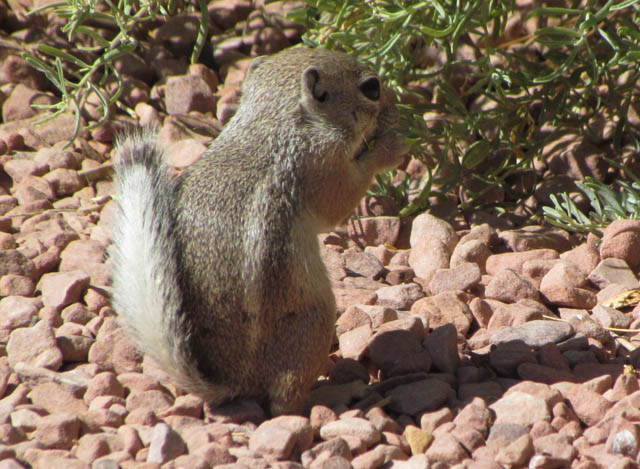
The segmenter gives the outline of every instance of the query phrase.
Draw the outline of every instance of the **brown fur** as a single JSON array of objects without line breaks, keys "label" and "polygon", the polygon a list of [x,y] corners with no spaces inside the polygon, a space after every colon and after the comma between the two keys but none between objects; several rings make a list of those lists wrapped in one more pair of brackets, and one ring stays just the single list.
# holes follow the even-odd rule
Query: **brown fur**
[{"label": "brown fur", "polygon": [[[323,369],[331,343],[335,319],[335,303],[316,240],[317,234],[343,220],[366,192],[376,171],[396,165],[406,146],[396,132],[398,117],[393,94],[382,86],[376,98],[374,71],[345,54],[318,49],[296,48],[254,61],[246,78],[238,112],[200,160],[187,169],[176,182],[159,175],[152,181],[168,200],[168,217],[170,241],[157,256],[169,256],[172,269],[158,273],[163,282],[174,282],[161,321],[163,325],[157,339],[145,337],[144,325],[124,302],[121,309],[142,349],[154,351],[164,344],[173,352],[153,355],[181,384],[218,404],[240,395],[268,399],[273,414],[300,411],[309,388]],[[123,271],[131,268],[121,253],[115,262],[114,291],[126,281]],[[124,187],[131,163],[118,171]],[[361,91],[367,78],[374,90]],[[126,242],[124,235],[115,240],[117,248]]]}]

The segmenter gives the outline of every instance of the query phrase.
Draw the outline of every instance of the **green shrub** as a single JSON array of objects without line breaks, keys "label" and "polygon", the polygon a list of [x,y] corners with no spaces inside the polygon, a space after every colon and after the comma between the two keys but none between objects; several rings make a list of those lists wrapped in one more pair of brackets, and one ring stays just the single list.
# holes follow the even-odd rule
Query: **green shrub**
[{"label": "green shrub", "polygon": [[[520,2],[475,0],[464,1],[430,0],[363,1],[306,0],[306,7],[295,12],[295,18],[308,28],[303,40],[309,44],[341,49],[371,61],[377,70],[403,99],[404,127],[414,155],[432,168],[428,181],[423,181],[419,193],[401,210],[401,215],[409,215],[425,209],[432,195],[444,196],[459,190],[461,208],[492,207],[499,210],[510,210],[532,193],[536,180],[531,165],[554,136],[549,128],[572,131],[585,136],[596,134],[596,116],[601,115],[616,122],[613,147],[619,155],[623,143],[638,148],[640,130],[629,125],[627,118],[630,104],[639,102],[640,91],[636,85],[640,76],[640,11],[637,1],[549,1],[554,7],[540,6],[524,12]],[[393,177],[382,177],[378,182],[381,191],[392,194],[394,190],[387,187]],[[399,201],[407,200],[406,193],[399,193]]]}]

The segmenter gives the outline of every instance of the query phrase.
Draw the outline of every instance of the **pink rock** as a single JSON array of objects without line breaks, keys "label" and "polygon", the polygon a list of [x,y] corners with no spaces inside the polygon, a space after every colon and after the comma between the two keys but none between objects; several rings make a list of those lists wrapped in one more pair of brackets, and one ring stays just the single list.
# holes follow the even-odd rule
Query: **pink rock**
[{"label": "pink rock", "polygon": [[386,377],[394,376],[421,371],[429,371],[431,364],[431,358],[429,354],[422,346],[419,339],[411,332],[403,330],[396,330],[376,334],[369,342],[368,347],[368,356],[375,365],[380,368]]},{"label": "pink rock", "polygon": [[549,260],[544,260],[534,259],[525,262],[522,266],[522,272],[524,276],[528,277],[536,288],[539,288],[542,278],[552,269],[554,265],[561,261],[557,259]]},{"label": "pink rock", "polygon": [[450,467],[469,457],[469,453],[464,448],[452,435],[444,433],[437,436],[427,450],[425,454],[428,460],[433,463],[438,462],[445,463]]},{"label": "pink rock", "polygon": [[557,251],[550,249],[536,249],[530,251],[495,254],[488,258],[486,264],[487,273],[491,275],[495,275],[501,270],[507,268],[514,270],[517,272],[522,273],[522,265],[527,261],[534,259],[555,259],[559,258]]},{"label": "pink rock", "polygon": [[574,334],[574,329],[571,324],[559,321],[539,320],[535,320],[513,327],[500,329],[491,336],[491,343],[496,344],[514,341],[520,341],[532,347],[541,347],[548,344],[561,342]]},{"label": "pink rock", "polygon": [[360,360],[366,353],[368,344],[373,333],[370,325],[364,325],[344,333],[339,336],[339,344],[341,353],[344,358],[350,358],[356,360]]},{"label": "pink rock", "polygon": [[[256,438],[256,433],[263,432],[265,436],[268,440],[271,433],[277,433],[279,429],[285,429],[290,432],[293,437],[293,446],[289,451],[289,455],[277,458],[286,460],[289,456],[295,459],[299,459],[302,453],[311,447],[313,440],[313,430],[310,423],[310,420],[304,417],[296,416],[279,416],[260,425],[252,435],[249,441],[249,448],[253,451],[252,439],[260,439],[259,434]],[[258,449],[254,451],[261,453]]]},{"label": "pink rock", "polygon": [[599,288],[601,289],[611,284],[617,284],[622,285],[628,288],[638,288],[638,281],[635,275],[625,260],[616,258],[607,258],[602,260],[592,272],[588,275],[588,279]]},{"label": "pink rock", "polygon": [[28,297],[33,295],[35,287],[33,280],[26,276],[13,274],[8,274],[0,277],[0,296],[6,297],[9,296],[24,296]]},{"label": "pink rock", "polygon": [[217,99],[206,81],[202,77],[191,75],[171,76],[167,81],[165,89],[165,102],[168,114],[186,114],[191,111],[208,112],[215,112]]},{"label": "pink rock", "polygon": [[33,279],[35,276],[35,267],[32,261],[23,254],[17,250],[12,249],[10,250],[0,250],[0,277],[9,274],[22,275]]},{"label": "pink rock", "polygon": [[604,231],[600,248],[600,254],[602,259],[611,258],[616,258],[624,260],[629,266],[634,267],[640,265],[640,253],[637,249],[637,246],[640,241],[640,221],[636,220],[614,220]]},{"label": "pink rock", "polygon": [[83,188],[86,184],[86,179],[82,178],[75,170],[64,168],[55,169],[43,176],[43,178],[49,182],[57,197],[60,198],[71,195]]},{"label": "pink rock", "polygon": [[458,237],[453,228],[449,223],[430,214],[426,213],[422,213],[413,220],[410,242],[412,248],[416,247],[419,242],[429,236],[439,239],[447,248],[449,254],[452,252],[458,242]]},{"label": "pink rock", "polygon": [[174,459],[183,454],[186,450],[186,446],[179,434],[165,423],[158,423],[154,428],[149,447],[147,462],[153,462],[163,464]]},{"label": "pink rock", "polygon": [[411,332],[421,342],[425,336],[426,319],[414,316],[409,316],[382,324],[376,328],[376,332],[379,334],[390,331],[394,331],[401,330]]},{"label": "pink rock", "polygon": [[348,228],[349,238],[356,242],[359,246],[378,246],[383,245],[394,246],[398,239],[400,233],[401,223],[399,218],[395,216],[376,216],[372,217],[359,217],[354,219],[349,223]]},{"label": "pink rock", "polygon": [[502,398],[493,403],[490,407],[496,414],[496,424],[503,423],[518,424],[526,427],[530,427],[536,422],[542,420],[549,422],[552,419],[551,410],[543,398],[519,391],[515,391],[504,395]]},{"label": "pink rock", "polygon": [[470,289],[477,285],[481,279],[481,274],[480,269],[476,263],[461,263],[456,266],[448,269],[438,269],[434,274],[429,284],[429,288],[433,295],[447,291],[461,291]]},{"label": "pink rock", "polygon": [[487,327],[492,316],[494,311],[490,303],[478,297],[474,297],[469,304],[469,308],[473,316],[473,317],[480,326],[481,327]]},{"label": "pink rock", "polygon": [[34,104],[39,105],[51,105],[55,103],[55,98],[49,93],[44,93],[28,87],[19,82],[13,89],[10,95],[7,97],[2,106],[2,113],[4,122],[16,121],[29,118],[38,114],[39,110],[31,106]]},{"label": "pink rock", "polygon": [[427,317],[429,326],[435,328],[445,324],[451,323],[455,325],[459,334],[465,336],[469,329],[473,317],[467,304],[460,300],[456,294],[452,292],[444,292],[431,297],[422,298],[414,303],[411,309],[411,313],[418,316]]},{"label": "pink rock", "polygon": [[342,419],[325,424],[320,430],[320,435],[323,440],[329,440],[340,437],[356,437],[360,439],[367,448],[379,442],[381,438],[381,433],[367,420],[360,418],[351,417]]},{"label": "pink rock", "polygon": [[8,296],[0,299],[0,340],[7,341],[12,330],[18,328],[27,327],[32,324],[38,313],[39,308],[42,306],[40,299],[31,298],[27,298],[19,296]]},{"label": "pink rock", "polygon": [[447,246],[439,239],[433,236],[424,235],[416,244],[412,244],[412,248],[409,255],[409,264],[417,276],[425,280],[426,283],[430,282],[433,276],[438,269],[445,269],[449,267],[449,252]]},{"label": "pink rock", "polygon": [[592,317],[600,323],[603,327],[608,328],[626,329],[630,327],[632,319],[629,315],[621,312],[617,309],[601,305],[596,305],[592,311]]},{"label": "pink rock", "polygon": [[[328,461],[332,458],[339,458],[343,459],[347,462],[352,459],[352,453],[346,441],[341,437],[336,437],[319,443],[303,453],[301,459],[304,467],[321,467],[320,465],[324,461]],[[343,429],[346,435],[348,430]],[[327,468],[332,467],[331,465],[326,465]]]},{"label": "pink rock", "polygon": [[133,392],[128,395],[126,401],[126,409],[130,412],[143,408],[153,410],[154,412],[159,414],[171,408],[173,404],[174,400],[168,393],[156,390],[151,390],[147,391],[134,393]]},{"label": "pink rock", "polygon": [[336,333],[339,337],[344,333],[362,326],[367,325],[371,327],[372,323],[371,317],[367,313],[357,306],[350,306],[338,319],[336,322]]},{"label": "pink rock", "polygon": [[53,309],[60,310],[66,306],[79,301],[82,293],[89,285],[90,277],[85,273],[81,271],[72,271],[68,272],[54,272],[43,275],[38,285],[38,289],[42,292],[44,305]]},{"label": "pink rock", "polygon": [[101,330],[97,337],[95,342],[89,350],[88,358],[89,362],[97,364],[101,370],[113,370],[117,373],[136,371],[141,371],[141,355],[133,344],[128,336],[124,334],[121,329],[111,330]]},{"label": "pink rock", "polygon": [[383,306],[387,306],[399,310],[409,310],[414,303],[419,299],[425,296],[423,291],[419,284],[412,283],[408,283],[404,284],[380,288],[376,292],[378,299],[378,303]]},{"label": "pink rock", "polygon": [[552,249],[558,252],[566,251],[571,248],[567,233],[559,230],[534,225],[530,225],[519,229],[501,231],[497,236],[504,241],[511,250],[516,252],[529,251],[536,249]]},{"label": "pink rock", "polygon": [[458,368],[460,362],[460,358],[458,354],[457,339],[457,329],[451,324],[446,324],[433,330],[425,339],[424,344],[432,358],[433,366],[442,372],[454,374]]},{"label": "pink rock", "polygon": [[423,413],[420,418],[420,428],[424,431],[428,433],[432,434],[436,428],[445,423],[452,422],[453,420],[453,414],[450,409],[445,407],[436,411]]},{"label": "pink rock", "polygon": [[582,308],[589,309],[593,307],[597,304],[597,299],[595,293],[587,289],[571,286],[564,282],[558,284],[552,280],[557,276],[548,277],[553,273],[554,268],[541,280],[540,292],[549,303],[556,305],[574,308]]},{"label": "pink rock", "polygon": [[52,414],[63,412],[67,412],[76,415],[82,414],[88,410],[82,399],[77,398],[72,391],[68,389],[63,385],[53,382],[44,382],[33,387],[28,395],[33,404],[42,408]]},{"label": "pink rock", "polygon": [[120,382],[116,380],[116,375],[111,372],[102,372],[93,377],[90,382],[84,395],[84,401],[89,404],[96,396],[114,396],[123,398],[125,393],[124,388]]},{"label": "pink rock", "polygon": [[494,421],[494,416],[484,400],[480,398],[474,398],[471,402],[463,407],[453,421],[458,428],[470,428],[476,430],[486,438],[489,432],[490,427]]},{"label": "pink rock", "polygon": [[513,303],[521,299],[530,299],[539,300],[538,290],[526,277],[512,269],[506,268],[495,274],[485,289],[485,295],[487,298],[494,299],[507,303]]},{"label": "pink rock", "polygon": [[536,358],[535,354],[528,345],[521,341],[508,341],[503,343],[498,344],[498,346],[489,353],[489,360],[491,365],[499,375],[504,376],[511,377],[515,375],[518,368],[522,363],[536,363]]},{"label": "pink rock", "polygon": [[80,428],[80,420],[74,415],[66,413],[58,413],[43,417],[39,419],[36,430],[33,437],[47,448],[66,449],[70,449],[78,437]]},{"label": "pink rock", "polygon": [[606,442],[606,449],[608,453],[623,455],[635,460],[638,454],[640,447],[640,433],[636,425],[621,416],[614,418],[610,432]]},{"label": "pink rock", "polygon": [[62,352],[57,348],[54,333],[52,328],[46,321],[40,320],[35,326],[16,329],[11,333],[7,346],[7,353],[9,362],[12,367],[15,367],[17,363],[24,362],[28,364],[45,368],[56,370],[62,365]]},{"label": "pink rock", "polygon": [[372,327],[376,328],[380,326],[385,323],[398,319],[398,315],[395,309],[389,307],[376,305],[359,305],[358,308],[368,314],[371,319]]},{"label": "pink rock", "polygon": [[339,314],[345,311],[350,306],[355,304],[372,305],[376,303],[377,299],[376,293],[362,288],[333,288],[333,292],[336,300],[336,309]]},{"label": "pink rock", "polygon": [[574,264],[587,276],[594,270],[601,261],[599,252],[597,248],[586,242],[569,251],[563,252],[560,256],[561,260],[566,260]]},{"label": "pink rock", "polygon": [[343,253],[343,258],[347,272],[361,276],[370,278],[375,280],[381,277],[384,271],[384,266],[374,255],[360,251],[348,250]]},{"label": "pink rock", "polygon": [[588,389],[583,386],[567,397],[574,411],[583,423],[589,426],[597,424],[613,404],[609,401],[599,394]]},{"label": "pink rock", "polygon": [[387,396],[392,398],[389,408],[396,412],[415,416],[423,412],[428,412],[436,410],[445,403],[453,391],[449,384],[437,379],[427,379],[417,382],[401,385],[396,387],[387,393]]},{"label": "pink rock", "polygon": [[515,440],[507,445],[499,449],[495,459],[499,463],[508,467],[514,467],[523,466],[530,459],[534,452],[533,440],[529,434],[525,434]]},{"label": "pink rock", "polygon": [[51,201],[55,200],[55,194],[49,182],[44,179],[44,178],[36,176],[26,176],[21,179],[20,183],[16,184],[13,188],[12,195],[17,198],[20,205],[26,205],[30,203],[44,201]]},{"label": "pink rock", "polygon": [[558,464],[568,467],[577,456],[577,451],[571,444],[568,437],[558,434],[552,434],[550,435],[534,439],[533,443],[536,453],[541,453],[550,458]]},{"label": "pink rock", "polygon": [[460,241],[456,246],[452,254],[450,261],[451,267],[455,267],[461,264],[468,263],[475,263],[479,268],[482,274],[486,274],[486,260],[493,254],[485,242],[476,239],[464,242]]}]

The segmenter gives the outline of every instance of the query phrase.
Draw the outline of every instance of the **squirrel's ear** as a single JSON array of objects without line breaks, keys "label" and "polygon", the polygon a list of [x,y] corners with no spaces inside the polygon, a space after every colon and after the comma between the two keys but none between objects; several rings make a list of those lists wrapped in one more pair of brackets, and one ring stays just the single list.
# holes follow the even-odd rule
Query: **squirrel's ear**
[{"label": "squirrel's ear", "polygon": [[311,66],[304,70],[302,77],[302,96],[304,98],[321,102],[325,102],[328,97],[328,93],[324,87],[320,82],[321,81],[320,72],[318,68]]}]

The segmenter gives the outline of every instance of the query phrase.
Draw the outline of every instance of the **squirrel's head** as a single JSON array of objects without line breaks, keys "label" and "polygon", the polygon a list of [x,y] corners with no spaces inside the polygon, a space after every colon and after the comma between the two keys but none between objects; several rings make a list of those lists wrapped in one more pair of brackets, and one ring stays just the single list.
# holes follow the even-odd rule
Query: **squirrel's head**
[{"label": "squirrel's head", "polygon": [[[315,128],[325,141],[333,136],[336,142],[346,153],[348,158],[356,158],[363,152],[369,150],[382,133],[393,132],[398,123],[399,117],[393,92],[385,87],[373,69],[344,53],[322,49],[299,48],[288,49],[274,55],[259,57],[253,61],[243,84],[241,106],[247,106],[253,115],[267,116],[289,123],[295,121],[307,132]],[[391,167],[395,161],[385,164]]]}]

